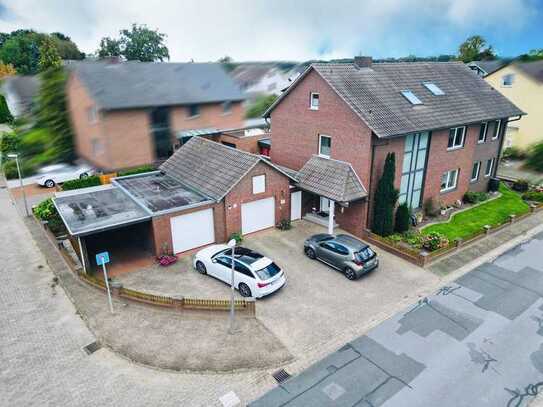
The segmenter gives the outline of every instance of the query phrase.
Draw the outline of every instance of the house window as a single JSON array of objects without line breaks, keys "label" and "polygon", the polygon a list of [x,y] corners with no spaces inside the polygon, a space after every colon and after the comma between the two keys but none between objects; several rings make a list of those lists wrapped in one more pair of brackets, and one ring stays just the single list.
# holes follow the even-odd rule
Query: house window
[{"label": "house window", "polygon": [[318,154],[323,157],[330,158],[331,152],[331,137],[326,135],[319,135],[319,152]]},{"label": "house window", "polygon": [[487,160],[485,171],[485,177],[489,177],[491,176],[494,165],[494,158]]},{"label": "house window", "polygon": [[502,76],[501,81],[501,86],[504,87],[511,87],[513,84],[515,76],[514,74],[510,73],[511,74],[506,74]]},{"label": "house window", "polygon": [[320,103],[319,93],[311,92],[310,95],[310,109],[313,110],[318,110],[319,108],[319,101]]},{"label": "house window", "polygon": [[230,101],[224,101],[222,105],[223,110],[223,114],[228,114],[232,112],[232,102]]},{"label": "house window", "polygon": [[195,117],[200,115],[200,107],[198,104],[188,105],[188,113],[189,117]]},{"label": "house window", "polygon": [[430,82],[426,82],[422,84],[434,95],[437,96],[445,95],[445,92],[435,84]]},{"label": "house window", "polygon": [[103,145],[100,139],[94,138],[91,142],[92,153],[93,157],[96,157],[102,154],[103,154]]},{"label": "house window", "polygon": [[98,115],[97,110],[95,106],[94,106],[87,109],[88,122],[91,124],[95,124],[97,121]]},{"label": "house window", "polygon": [[400,203],[407,203],[410,208],[414,209],[420,207],[422,196],[423,182],[424,182],[428,148],[429,140],[429,132],[411,134],[405,137],[404,153],[402,163],[402,170],[399,199]]},{"label": "house window", "polygon": [[257,175],[259,176],[255,176],[252,178],[253,188],[253,194],[257,194],[265,192],[265,175]]},{"label": "house window", "polygon": [[486,141],[488,125],[488,122],[483,122],[481,125],[478,139],[478,143],[481,144],[485,142]]},{"label": "house window", "polygon": [[461,148],[464,146],[465,134],[466,128],[464,125],[463,127],[451,128],[449,133],[448,148],[449,150]]},{"label": "house window", "polygon": [[400,92],[412,105],[419,105],[423,104],[421,100],[410,90],[405,90]]},{"label": "house window", "polygon": [[479,161],[475,162],[472,169],[472,173],[470,181],[472,182],[476,182],[479,178],[481,163],[482,162]]},{"label": "house window", "polygon": [[459,169],[455,169],[446,172],[442,174],[441,180],[441,184],[440,191],[442,192],[446,192],[455,189],[457,186],[458,177]]},{"label": "house window", "polygon": [[499,138],[501,128],[502,120],[496,120],[495,123],[494,132],[492,138],[492,140],[495,140]]},{"label": "house window", "polygon": [[236,149],[237,148],[236,144],[224,141],[221,141],[221,145],[222,144],[229,147]]}]

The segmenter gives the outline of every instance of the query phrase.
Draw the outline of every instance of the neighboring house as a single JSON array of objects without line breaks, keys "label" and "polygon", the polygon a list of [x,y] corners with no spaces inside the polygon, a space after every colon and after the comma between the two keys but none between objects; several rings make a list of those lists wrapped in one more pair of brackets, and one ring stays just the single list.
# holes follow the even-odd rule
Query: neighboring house
[{"label": "neighboring house", "polygon": [[54,202],[71,236],[76,239],[86,265],[90,265],[97,253],[106,250],[115,258],[123,258],[122,253],[128,251],[128,258],[134,258],[144,254],[180,253],[213,243],[226,241],[233,233],[247,234],[273,227],[283,219],[290,219],[291,215],[289,187],[292,178],[276,166],[259,156],[235,149],[195,136],[176,151],[172,157],[162,164],[159,171],[114,179],[112,185],[57,193]]},{"label": "neighboring house", "polygon": [[506,136],[505,147],[509,147],[513,146],[525,150],[534,144],[543,142],[543,123],[541,119],[543,116],[543,60],[525,63],[519,62],[514,62],[501,68],[486,76],[485,80],[499,92],[521,108],[527,115],[518,120],[509,124]]},{"label": "neighboring house", "polygon": [[468,63],[467,66],[478,74],[479,76],[484,77],[493,73],[509,63],[509,60],[498,60],[474,61]]},{"label": "neighboring house", "polygon": [[461,63],[391,63],[373,64],[370,57],[355,57],[355,64],[315,64],[309,67],[263,116],[271,118],[271,131],[273,135],[272,162],[288,170],[298,179],[298,188],[302,190],[302,213],[327,219],[331,227],[334,220],[344,229],[360,237],[371,224],[371,207],[377,184],[381,176],[387,153],[394,152],[396,159],[395,187],[400,191],[400,202],[406,202],[415,210],[421,208],[424,202],[430,199],[437,205],[452,205],[469,190],[486,191],[490,177],[494,176],[506,126],[509,118],[525,114]]},{"label": "neighboring house", "polygon": [[40,83],[38,76],[25,76],[18,75],[5,78],[2,82],[2,93],[5,97],[8,108],[14,118],[19,118],[23,116],[29,116],[32,112],[35,106],[35,99],[38,95]]},{"label": "neighboring house", "polygon": [[67,87],[67,95],[70,114],[74,130],[76,151],[78,155],[103,170],[114,170],[163,161],[169,157],[180,143],[178,139],[184,137],[183,132],[206,132],[209,128],[219,129],[243,128],[244,110],[242,103],[244,96],[241,91],[219,64],[207,63],[173,63],[105,62],[77,62],[68,66],[71,72]]},{"label": "neighboring house", "polygon": [[234,79],[246,93],[253,98],[260,95],[280,95],[292,82],[300,73],[300,69],[298,66],[286,71],[280,67],[273,64],[259,64],[251,65],[245,64],[237,67],[231,74]]}]

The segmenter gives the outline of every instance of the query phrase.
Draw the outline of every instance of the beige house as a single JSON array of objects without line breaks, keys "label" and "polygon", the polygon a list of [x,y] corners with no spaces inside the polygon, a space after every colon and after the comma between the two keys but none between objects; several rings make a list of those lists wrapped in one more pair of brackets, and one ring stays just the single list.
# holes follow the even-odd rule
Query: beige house
[{"label": "beige house", "polygon": [[543,60],[527,63],[513,62],[490,74],[484,77],[486,81],[503,95],[528,114],[517,121],[509,121],[507,130],[504,147],[509,147],[514,146],[522,149],[526,149],[534,144],[543,142],[543,122],[541,119],[543,116]]}]

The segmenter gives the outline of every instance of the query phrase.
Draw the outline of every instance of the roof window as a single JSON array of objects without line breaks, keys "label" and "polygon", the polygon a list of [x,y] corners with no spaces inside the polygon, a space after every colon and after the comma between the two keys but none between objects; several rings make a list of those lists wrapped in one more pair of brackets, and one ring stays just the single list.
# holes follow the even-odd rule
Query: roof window
[{"label": "roof window", "polygon": [[432,94],[437,96],[444,95],[446,93],[435,84],[430,82],[426,82],[422,84],[432,93]]},{"label": "roof window", "polygon": [[412,104],[415,105],[419,105],[423,104],[421,100],[410,90],[405,90],[400,93]]}]

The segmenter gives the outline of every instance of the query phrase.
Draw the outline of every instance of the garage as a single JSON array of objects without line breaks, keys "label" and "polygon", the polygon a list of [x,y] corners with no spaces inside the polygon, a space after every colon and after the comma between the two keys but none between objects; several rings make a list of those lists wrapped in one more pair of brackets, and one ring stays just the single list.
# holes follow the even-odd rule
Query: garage
[{"label": "garage", "polygon": [[275,201],[274,197],[271,197],[242,204],[241,210],[242,220],[242,234],[247,234],[275,226]]},{"label": "garage", "polygon": [[212,208],[204,210],[198,211],[170,218],[171,226],[173,253],[179,253],[215,242],[214,223],[214,218]]}]

